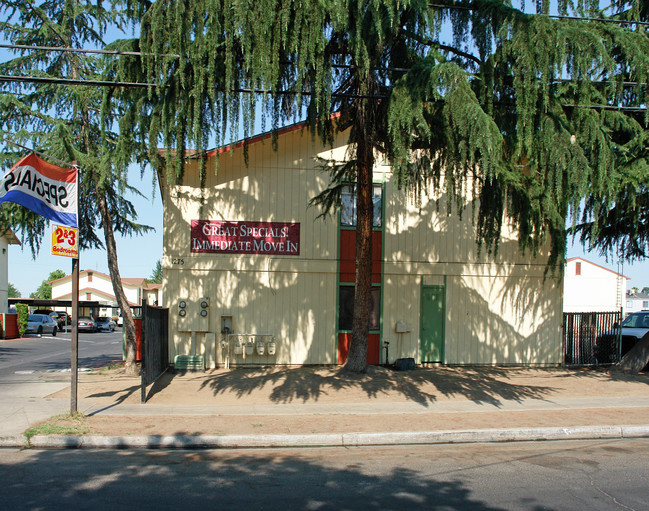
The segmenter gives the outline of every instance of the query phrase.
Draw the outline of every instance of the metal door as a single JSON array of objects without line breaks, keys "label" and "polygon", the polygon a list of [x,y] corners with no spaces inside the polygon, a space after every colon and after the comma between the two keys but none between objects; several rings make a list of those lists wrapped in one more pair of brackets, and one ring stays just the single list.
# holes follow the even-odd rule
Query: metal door
[{"label": "metal door", "polygon": [[442,286],[422,286],[421,295],[420,326],[420,359],[422,363],[429,362],[444,362],[444,336],[445,314],[445,288]]}]

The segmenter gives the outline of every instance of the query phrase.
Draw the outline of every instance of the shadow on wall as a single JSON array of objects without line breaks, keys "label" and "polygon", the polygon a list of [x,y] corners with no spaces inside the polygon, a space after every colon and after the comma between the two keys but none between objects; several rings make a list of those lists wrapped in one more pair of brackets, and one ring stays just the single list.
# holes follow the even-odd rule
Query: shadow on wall
[{"label": "shadow on wall", "polygon": [[[389,206],[394,213],[386,218],[386,265],[392,273],[385,275],[420,285],[418,278],[446,277],[446,306],[445,353],[447,362],[467,364],[557,364],[561,362],[561,324],[560,293],[558,280],[547,265],[547,253],[536,258],[521,252],[518,241],[505,231],[500,241],[497,254],[488,254],[484,248],[479,253],[475,238],[475,227],[470,213],[478,208],[477,204],[468,203],[462,217],[455,211],[450,215],[445,214],[446,195],[441,194],[438,200],[423,198],[419,204],[408,193],[395,191]],[[415,356],[420,313],[417,309],[414,313],[415,336],[401,349],[410,352],[406,356]],[[399,317],[386,317],[388,330]],[[412,304],[403,302],[402,307],[412,313]],[[407,295],[417,304],[420,300],[418,295]],[[384,300],[392,299],[386,292]]]},{"label": "shadow on wall", "polygon": [[[529,264],[529,257],[521,257],[517,241],[503,236],[497,256],[479,255],[475,241],[475,227],[470,217],[474,206],[469,203],[463,217],[441,213],[446,196],[416,204],[405,192],[397,191],[388,183],[386,211],[386,260],[402,274],[418,278],[417,268],[423,268],[427,275],[448,275],[447,296],[456,298],[447,302],[447,355],[454,351],[452,362],[473,363],[558,363],[561,319],[554,311],[553,294],[539,291],[546,283],[527,273],[543,273],[544,258]],[[312,208],[305,217],[303,237],[314,243],[303,241],[300,256],[294,260],[304,263],[304,274],[277,268],[272,257],[191,254],[191,265],[186,262],[179,297],[209,296],[212,300],[210,330],[217,331],[217,346],[221,341],[218,327],[219,313],[232,314],[235,333],[267,333],[278,336],[276,363],[336,363],[335,310],[337,293],[335,268],[319,274],[306,267],[320,257],[335,263],[335,247],[323,247],[316,236],[306,236],[307,229],[315,230],[322,220],[315,220],[318,211]],[[208,178],[209,193],[205,189],[184,187],[171,191],[175,198],[167,203],[172,218],[186,219],[166,227],[169,239],[175,240],[180,254],[187,254],[190,243],[188,217],[195,214],[204,219],[296,220],[290,217],[296,192],[276,186],[265,189],[269,174],[277,174],[278,170],[247,167],[235,169],[222,166],[215,178]],[[316,187],[325,183],[315,170],[314,177],[302,178],[306,186],[300,189],[298,198],[306,207]],[[188,339],[169,354],[187,354]],[[413,346],[404,347],[401,353],[390,353],[392,359],[412,352]],[[389,310],[391,297],[384,294],[383,311]],[[408,320],[418,325],[419,310]],[[484,278],[481,289],[476,288],[477,278]],[[263,192],[273,200],[259,200]],[[498,277],[498,288],[493,286],[493,277]],[[275,216],[283,209],[287,217]],[[265,358],[251,363],[269,363]],[[490,278],[492,288],[484,287]],[[175,257],[172,248],[166,255]]]}]

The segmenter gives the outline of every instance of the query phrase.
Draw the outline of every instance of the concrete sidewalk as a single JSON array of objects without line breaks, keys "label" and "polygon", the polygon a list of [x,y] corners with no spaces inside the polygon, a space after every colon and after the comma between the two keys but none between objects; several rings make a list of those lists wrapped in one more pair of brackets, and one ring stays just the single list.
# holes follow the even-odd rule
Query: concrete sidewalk
[{"label": "concrete sidewalk", "polygon": [[[147,390],[148,403],[140,404],[139,379],[127,377],[117,371],[79,375],[79,409],[86,417],[87,432],[78,436],[36,435],[29,441],[32,447],[190,448],[207,447],[339,446],[593,438],[649,436],[649,375],[612,375],[603,370],[496,368],[457,368],[439,367],[399,373],[378,367],[366,375],[343,375],[336,368],[308,367],[263,369],[245,368],[182,374],[167,374]],[[22,400],[18,411],[0,421],[0,445],[14,447],[27,445],[22,432],[44,418],[37,415],[69,412],[69,376],[40,375],[40,381],[22,382],[33,393],[26,391],[14,396],[2,392],[0,407]]]}]

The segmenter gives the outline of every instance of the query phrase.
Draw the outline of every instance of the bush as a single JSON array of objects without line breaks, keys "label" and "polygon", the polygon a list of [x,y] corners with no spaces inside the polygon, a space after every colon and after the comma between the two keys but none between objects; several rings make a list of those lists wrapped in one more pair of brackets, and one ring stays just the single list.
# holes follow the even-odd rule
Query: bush
[{"label": "bush", "polygon": [[25,330],[27,329],[27,325],[29,313],[29,307],[25,304],[19,303],[15,305],[18,316],[18,327],[20,338],[24,335]]}]

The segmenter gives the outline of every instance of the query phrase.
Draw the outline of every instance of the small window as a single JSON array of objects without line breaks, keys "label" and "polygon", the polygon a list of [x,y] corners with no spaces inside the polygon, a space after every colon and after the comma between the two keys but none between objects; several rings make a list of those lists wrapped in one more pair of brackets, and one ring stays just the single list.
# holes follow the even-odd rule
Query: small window
[{"label": "small window", "polygon": [[93,274],[92,272],[88,272],[88,282],[92,282]]},{"label": "small window", "polygon": [[87,301],[91,301],[91,293],[86,293],[86,299]]},{"label": "small window", "polygon": [[[351,330],[353,322],[354,292],[356,287],[352,286],[340,286],[339,291],[339,330]],[[379,330],[380,326],[380,287],[373,287],[371,291],[372,301],[370,312],[370,330]]]},{"label": "small window", "polygon": [[575,274],[578,276],[582,275],[581,274],[581,262],[576,262],[575,267]]},{"label": "small window", "polygon": [[[356,198],[354,185],[347,185],[343,187],[341,195],[341,225],[346,226],[356,226]],[[382,189],[381,185],[374,185],[372,201],[373,203],[373,227],[381,227],[382,223]]]},{"label": "small window", "polygon": [[643,303],[642,305],[643,309],[649,308],[649,301],[645,301],[641,302]]}]

